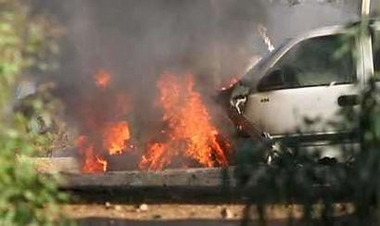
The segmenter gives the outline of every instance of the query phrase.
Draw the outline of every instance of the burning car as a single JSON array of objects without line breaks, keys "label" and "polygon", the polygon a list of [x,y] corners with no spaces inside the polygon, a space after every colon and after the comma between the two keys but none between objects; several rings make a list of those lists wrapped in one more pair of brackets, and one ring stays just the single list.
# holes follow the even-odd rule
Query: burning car
[{"label": "burning car", "polygon": [[220,94],[228,99],[229,114],[236,127],[246,135],[270,144],[287,141],[287,146],[296,145],[307,150],[316,147],[324,147],[320,149],[325,151],[324,156],[335,157],[341,157],[342,152],[336,150],[346,144],[355,147],[359,139],[355,132],[358,125],[354,120],[341,124],[345,117],[338,113],[348,109],[355,111],[360,103],[359,95],[369,81],[380,68],[380,21],[373,20],[368,23],[357,23],[346,26],[336,26],[326,27],[310,31],[300,36],[287,41],[264,58],[249,71],[234,86]]}]

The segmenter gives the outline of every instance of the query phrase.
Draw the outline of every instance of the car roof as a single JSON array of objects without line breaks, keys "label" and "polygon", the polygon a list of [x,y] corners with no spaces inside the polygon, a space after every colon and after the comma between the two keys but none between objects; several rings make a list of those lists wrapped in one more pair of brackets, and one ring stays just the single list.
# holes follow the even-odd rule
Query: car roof
[{"label": "car roof", "polygon": [[[261,79],[263,75],[252,75],[258,72],[258,67],[264,67],[265,69],[268,65],[266,64],[271,64],[270,59],[274,56],[281,53],[284,49],[288,49],[300,42],[307,39],[320,36],[337,34],[342,33],[342,34],[348,32],[352,28],[359,26],[362,20],[358,20],[360,21],[355,21],[347,24],[341,25],[334,25],[326,26],[310,30],[303,33],[292,38],[287,39],[278,47],[270,54],[266,56],[257,64],[242,77],[241,81],[246,84],[251,84],[251,85],[256,83]],[[380,19],[371,18],[369,24],[378,24],[380,28]],[[255,86],[251,86],[252,89]],[[265,61],[269,60],[269,62]]]}]

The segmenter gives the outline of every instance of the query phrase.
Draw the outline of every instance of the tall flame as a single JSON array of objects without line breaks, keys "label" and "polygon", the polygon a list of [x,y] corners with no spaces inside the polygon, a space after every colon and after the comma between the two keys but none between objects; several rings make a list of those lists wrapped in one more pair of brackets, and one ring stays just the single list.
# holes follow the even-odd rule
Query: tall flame
[{"label": "tall flame", "polygon": [[201,165],[206,167],[221,166],[227,166],[228,162],[221,146],[217,141],[218,131],[210,122],[211,118],[206,108],[203,104],[200,94],[194,90],[194,86],[193,75],[189,73],[182,76],[169,73],[164,73],[159,79],[157,84],[160,97],[159,102],[164,110],[163,119],[167,124],[167,130],[163,130],[162,134],[168,139],[164,142],[157,142],[150,144],[139,165],[140,169],[160,170],[170,165],[174,159],[179,158],[186,159],[190,159],[197,162]]},{"label": "tall flame", "polygon": [[[107,170],[108,162],[107,164],[106,156],[119,154],[127,151],[128,143],[130,139],[130,132],[128,123],[126,121],[122,120],[115,121],[114,118],[119,118],[125,114],[128,110],[125,100],[123,95],[113,93],[108,89],[104,93],[104,89],[108,87],[111,79],[110,74],[106,71],[102,69],[94,76],[94,80],[95,84],[102,92],[97,93],[97,96],[83,106],[84,110],[84,127],[83,129],[85,134],[81,134],[77,139],[77,146],[82,157],[82,172],[89,173],[103,172]],[[107,109],[107,112],[100,112],[98,107],[103,105],[111,107],[111,109]],[[114,103],[110,105],[109,101],[113,101]],[[103,98],[105,94],[109,98]]]},{"label": "tall flame", "polygon": [[[195,89],[193,75],[189,73],[180,75],[168,73],[163,73],[157,82],[159,97],[157,102],[163,111],[162,119],[164,126],[159,134],[159,141],[148,142],[147,147],[139,162],[139,169],[159,170],[169,167],[177,167],[179,163],[183,167],[198,165],[206,167],[227,166],[228,162],[225,151],[229,149],[229,141],[222,140],[216,127],[212,125],[209,113],[204,105],[200,94]],[[82,157],[82,171],[86,173],[94,173],[108,171],[110,156],[122,154],[137,149],[131,142],[131,132],[127,121],[123,120],[130,109],[126,101],[126,95],[109,88],[111,77],[107,71],[101,69],[94,76],[95,92],[82,107],[83,113],[82,133],[77,139],[77,146]],[[138,157],[136,153],[130,156]]]}]

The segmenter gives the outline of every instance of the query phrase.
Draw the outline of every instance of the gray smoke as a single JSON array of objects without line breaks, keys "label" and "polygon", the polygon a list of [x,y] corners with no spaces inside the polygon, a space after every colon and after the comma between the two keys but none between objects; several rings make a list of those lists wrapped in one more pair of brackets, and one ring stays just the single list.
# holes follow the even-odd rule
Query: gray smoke
[{"label": "gray smoke", "polygon": [[269,37],[276,48],[284,39],[316,27],[349,22],[357,19],[360,5],[359,1],[355,0],[203,0],[156,0],[152,1],[122,0],[34,0],[35,11],[46,11],[56,16],[59,21],[66,30],[66,36],[62,42],[61,66],[54,78],[58,86],[57,94],[65,101],[68,116],[79,125],[85,116],[77,108],[85,101],[91,100],[93,109],[98,114],[107,114],[108,108],[112,108],[112,103],[104,103],[95,99],[92,77],[101,68],[109,71],[112,77],[111,88],[114,92],[122,91],[132,97],[133,109],[131,120],[133,133],[138,134],[136,140],[145,140],[145,131],[154,130],[160,126],[160,114],[154,106],[157,92],[156,87],[157,78],[165,70],[191,70],[196,77],[198,90],[205,94],[206,98],[215,94],[221,86],[233,76],[241,76],[253,56],[261,56],[269,51],[258,31],[258,26],[265,26]]}]

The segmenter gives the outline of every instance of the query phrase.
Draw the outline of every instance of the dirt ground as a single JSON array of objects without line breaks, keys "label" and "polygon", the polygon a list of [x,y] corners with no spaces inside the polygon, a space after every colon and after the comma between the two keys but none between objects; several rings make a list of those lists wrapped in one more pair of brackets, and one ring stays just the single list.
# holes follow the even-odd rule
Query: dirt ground
[{"label": "dirt ground", "polygon": [[[111,218],[120,219],[143,220],[150,220],[154,219],[167,220],[190,219],[210,219],[217,220],[222,219],[237,220],[242,219],[243,213],[244,205],[216,205],[208,204],[204,205],[194,204],[140,204],[136,205],[126,204],[114,204],[106,202],[105,204],[69,204],[62,206],[62,209],[67,216],[72,219],[91,218]],[[295,218],[301,218],[302,214],[301,206],[271,206],[266,209],[267,216],[271,219],[287,219],[290,213]],[[255,208],[251,208],[251,217],[257,219]]]},{"label": "dirt ground", "polygon": [[239,205],[205,205],[161,204],[155,204],[149,205],[145,204],[137,205],[113,205],[108,202],[103,205],[96,204],[92,205],[84,204],[66,205],[62,207],[67,216],[72,219],[87,218],[99,217],[104,218],[131,219],[136,220],[163,219],[163,220],[184,219],[241,219],[242,215],[243,206]]},{"label": "dirt ground", "polygon": [[[239,222],[243,219],[244,205],[230,204],[221,205],[207,204],[139,204],[135,205],[127,204],[113,204],[107,202],[103,204],[68,204],[61,207],[68,218],[81,222],[88,223],[89,220],[101,220],[107,224],[112,221],[133,222],[188,222],[192,221],[213,222],[235,223]],[[302,207],[298,205],[284,206],[286,205],[274,205],[266,207],[266,219],[272,222],[287,222],[290,216],[297,221],[302,219]],[[336,204],[334,207],[336,217],[343,217],[353,212],[352,206],[345,204]],[[259,221],[255,206],[250,210],[250,220]],[[321,213],[321,209],[316,205],[312,215],[317,216]],[[282,225],[283,223],[278,224]]]}]

